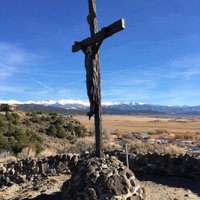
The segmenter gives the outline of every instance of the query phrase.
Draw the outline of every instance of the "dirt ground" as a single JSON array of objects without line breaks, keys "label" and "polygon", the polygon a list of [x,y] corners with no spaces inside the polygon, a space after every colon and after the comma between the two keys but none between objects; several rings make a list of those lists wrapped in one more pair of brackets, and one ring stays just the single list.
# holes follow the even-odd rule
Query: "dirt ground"
[{"label": "dirt ground", "polygon": [[39,180],[36,182],[29,182],[18,185],[19,184],[13,184],[13,185],[9,187],[5,187],[0,189],[0,200],[22,200],[33,199],[38,200],[36,199],[48,200],[52,199],[55,200],[59,200],[60,198],[60,190],[64,181],[65,181],[70,177],[63,175],[58,176],[48,177],[47,179]]},{"label": "dirt ground", "polygon": [[[200,182],[196,180],[189,179],[180,177],[160,177],[140,176],[138,178],[141,184],[145,189],[147,197],[147,200],[200,200]],[[59,176],[50,177],[47,179],[38,181],[35,183],[30,182],[19,185],[15,184],[10,187],[0,189],[0,199],[3,200],[60,200],[60,189],[62,186],[63,182],[69,178],[63,174]]]},{"label": "dirt ground", "polygon": [[152,176],[148,176],[142,177],[138,177],[142,186],[144,187],[146,192],[147,198],[146,200],[199,200],[200,198],[200,181],[190,179],[181,177],[165,177],[157,176],[159,177]]}]

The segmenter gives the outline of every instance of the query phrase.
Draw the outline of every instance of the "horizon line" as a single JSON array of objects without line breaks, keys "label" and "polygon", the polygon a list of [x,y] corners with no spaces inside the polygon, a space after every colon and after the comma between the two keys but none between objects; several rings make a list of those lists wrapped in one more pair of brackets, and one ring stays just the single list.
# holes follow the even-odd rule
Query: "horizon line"
[{"label": "horizon line", "polygon": [[[73,99],[69,99],[51,100],[29,100],[25,101],[11,100],[13,99],[8,100],[4,100],[0,99],[0,104],[14,104],[18,105],[23,104],[30,104],[47,105],[52,105],[57,103],[60,104],[81,104],[85,106],[89,106],[89,101],[83,100],[77,99],[79,100]],[[118,105],[123,104],[127,104],[144,105],[150,105],[159,106],[176,107],[193,107],[200,106],[200,105],[165,105],[157,103],[147,103],[139,102],[131,100],[127,100],[125,101],[103,101],[101,102],[103,106]]]}]

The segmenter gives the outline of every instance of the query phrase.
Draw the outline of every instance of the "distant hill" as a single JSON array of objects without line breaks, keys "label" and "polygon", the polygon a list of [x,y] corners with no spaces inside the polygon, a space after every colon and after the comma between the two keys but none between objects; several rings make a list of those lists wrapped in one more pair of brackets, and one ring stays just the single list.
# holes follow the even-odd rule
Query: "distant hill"
[{"label": "distant hill", "polygon": [[[116,107],[114,108],[106,106],[106,108],[104,105],[102,109],[104,115],[105,114],[112,114],[131,115],[174,115],[200,115],[200,112],[191,111],[183,112],[164,112],[158,111],[151,109],[129,109],[120,109]],[[69,109],[58,107],[48,106],[32,104],[20,104],[22,105],[17,105],[17,109],[26,112],[37,112],[39,111],[45,113],[57,112],[66,115],[86,115],[88,110],[90,110],[88,108],[84,109]]]},{"label": "distant hill", "polygon": [[[176,115],[200,115],[200,106],[166,106],[153,104],[149,104],[133,102],[121,102],[117,103],[102,103],[102,109],[104,114],[144,114],[155,115],[159,114]],[[40,101],[33,102],[35,101],[29,102],[17,102],[13,101],[11,102],[17,105],[17,109],[24,111],[32,112],[33,111],[40,111],[48,113],[51,112],[56,112],[68,115],[86,114],[89,109],[89,105],[88,102],[79,101],[71,100],[67,100],[53,101],[47,100],[49,101],[44,101],[38,102]]]},{"label": "distant hill", "polygon": [[[41,112],[46,113],[57,112],[66,115],[86,115],[89,109],[88,108],[84,109],[69,109],[58,107],[48,106],[33,104],[19,104],[21,105],[17,105],[17,110],[23,111],[26,112]],[[165,113],[149,110],[120,110],[115,108],[103,107],[103,114],[120,114],[122,115],[129,114],[127,115],[136,114],[140,115],[145,114],[153,115],[160,114],[165,114]]]},{"label": "distant hill", "polygon": [[26,112],[37,112],[50,113],[55,112],[60,113],[66,115],[83,115],[87,113],[87,111],[85,110],[69,109],[61,108],[59,107],[47,106],[35,104],[19,104],[16,106],[17,110],[18,110]]}]

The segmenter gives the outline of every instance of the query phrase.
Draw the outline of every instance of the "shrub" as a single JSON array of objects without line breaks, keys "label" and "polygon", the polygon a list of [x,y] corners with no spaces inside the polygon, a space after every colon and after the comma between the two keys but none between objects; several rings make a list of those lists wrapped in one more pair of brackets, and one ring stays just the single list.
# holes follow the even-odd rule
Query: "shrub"
[{"label": "shrub", "polygon": [[55,112],[51,112],[53,113],[49,113],[49,117],[50,115],[52,120],[57,119],[55,118],[59,115]]},{"label": "shrub", "polygon": [[5,151],[9,150],[9,147],[6,137],[5,138],[1,132],[0,134],[0,147],[1,151],[4,150]]},{"label": "shrub", "polygon": [[66,132],[64,128],[63,127],[63,126],[56,124],[58,125],[51,125],[48,130],[48,134],[55,137],[61,138],[65,138],[66,136]]},{"label": "shrub", "polygon": [[74,129],[76,136],[80,137],[84,137],[86,134],[86,129],[83,125],[79,124],[78,125],[74,127]]},{"label": "shrub", "polygon": [[63,125],[65,121],[63,117],[61,115],[55,122],[55,124]]},{"label": "shrub", "polygon": [[[16,113],[12,113],[6,112],[6,115],[0,115],[0,150],[12,152],[18,154],[23,151],[23,152],[27,152],[31,149],[35,149],[36,153],[40,152],[42,148],[42,144],[43,142],[40,136],[35,133],[36,131],[39,133],[44,133],[54,137],[61,138],[66,138],[72,141],[78,137],[85,137],[87,134],[87,130],[79,121],[72,118],[72,116],[68,117],[63,116],[56,113],[44,114],[40,112],[34,113],[26,113],[26,115],[22,115],[24,118],[20,118],[21,115],[19,115]],[[30,149],[30,145],[32,145]]]},{"label": "shrub", "polygon": [[11,113],[11,114],[8,112],[6,112],[5,116],[7,120],[8,121],[16,125],[20,124],[19,123],[20,117],[17,113]]},{"label": "shrub", "polygon": [[53,125],[51,125],[48,130],[48,134],[51,136],[52,136],[56,137],[56,133],[57,131],[55,126]]},{"label": "shrub", "polygon": [[174,144],[156,144],[158,143],[152,144],[147,142],[143,142],[139,140],[134,140],[136,141],[131,141],[129,144],[130,151],[134,151],[142,153],[146,153],[150,152],[154,153],[154,152],[162,154],[183,154],[185,153],[185,149]]},{"label": "shrub", "polygon": [[23,122],[23,124],[27,125],[28,126],[32,125],[31,124],[31,121],[29,119],[25,119]]},{"label": "shrub", "polygon": [[40,117],[34,113],[30,119],[31,122],[36,123],[40,123],[41,121],[40,122]]},{"label": "shrub", "polygon": [[39,130],[38,130],[40,133],[44,133],[45,131],[45,129],[43,128],[39,128]]},{"label": "shrub", "polygon": [[71,133],[71,135],[73,135],[77,137],[82,137],[87,136],[87,129],[77,120],[71,119],[73,118],[68,118],[69,121],[64,125],[64,127],[66,131]]},{"label": "shrub", "polygon": [[38,136],[34,133],[34,132],[27,129],[23,129],[17,124],[20,122],[20,118],[18,114],[14,113],[6,113],[5,117],[0,117],[1,121],[0,132],[0,150],[13,152],[13,153],[17,154],[22,151],[23,148],[29,145],[33,145],[36,149],[37,154],[41,149],[42,141],[42,139]]},{"label": "shrub", "polygon": [[66,133],[64,128],[62,127],[64,126],[59,125],[54,126],[56,127],[56,137],[61,138],[62,138],[66,137]]}]

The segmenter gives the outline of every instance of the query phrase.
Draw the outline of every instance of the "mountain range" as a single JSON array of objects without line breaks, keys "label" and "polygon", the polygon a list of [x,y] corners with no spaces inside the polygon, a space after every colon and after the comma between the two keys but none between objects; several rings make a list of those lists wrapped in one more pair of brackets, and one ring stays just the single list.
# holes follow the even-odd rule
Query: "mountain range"
[{"label": "mountain range", "polygon": [[[168,106],[153,104],[149,104],[134,102],[113,102],[115,103],[109,102],[102,103],[103,112],[106,114],[160,114],[183,115],[200,115],[200,106]],[[79,100],[63,100],[55,101],[51,100],[41,101],[31,101],[21,102],[12,100],[6,101],[0,100],[0,103],[4,103],[13,104],[17,105],[18,109],[28,111],[33,111],[31,110],[38,111],[38,110],[55,111],[53,110],[60,112],[65,113],[74,112],[72,113],[82,114],[87,112],[89,108],[89,104],[90,103]]]}]

